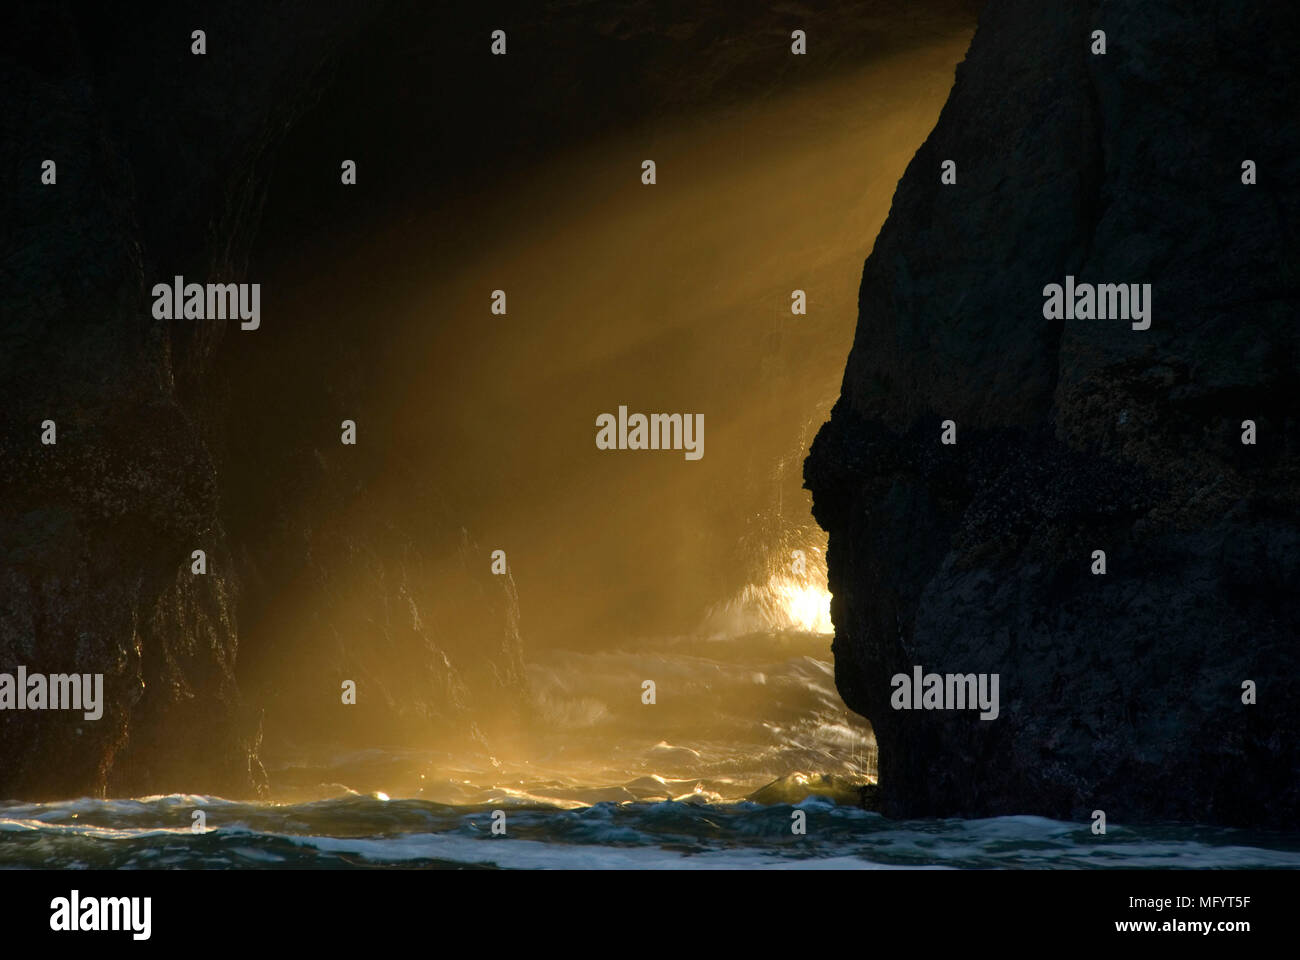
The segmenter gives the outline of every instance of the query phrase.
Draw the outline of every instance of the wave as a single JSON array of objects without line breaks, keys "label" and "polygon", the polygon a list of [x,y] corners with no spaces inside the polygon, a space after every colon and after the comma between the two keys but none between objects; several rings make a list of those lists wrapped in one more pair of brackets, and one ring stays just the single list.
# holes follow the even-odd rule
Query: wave
[{"label": "wave", "polygon": [[[1300,837],[1180,824],[1133,827],[1112,824],[1104,837],[1093,836],[1089,824],[1020,816],[972,820],[898,821],[812,793],[796,803],[681,801],[601,803],[571,808],[533,803],[505,809],[505,836],[493,835],[494,813],[490,806],[456,807],[417,799],[387,800],[366,795],[297,804],[247,803],[189,795],[121,800],[79,800],[46,804],[0,804],[0,866],[81,868],[478,867],[535,869],[814,868],[1300,868]],[[202,799],[209,829],[195,834],[190,827],[191,803]],[[804,836],[790,831],[794,811],[801,811],[808,828]]]}]

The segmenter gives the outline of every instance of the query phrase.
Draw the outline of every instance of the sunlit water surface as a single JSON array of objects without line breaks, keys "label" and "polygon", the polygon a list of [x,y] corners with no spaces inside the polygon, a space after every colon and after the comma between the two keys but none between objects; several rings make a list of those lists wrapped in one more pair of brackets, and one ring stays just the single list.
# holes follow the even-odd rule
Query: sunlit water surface
[{"label": "sunlit water surface", "polygon": [[[1192,825],[1132,826],[1112,822],[1105,837],[1092,836],[1090,825],[1023,816],[894,822],[858,806],[858,786],[873,778],[875,757],[869,726],[847,714],[834,688],[827,635],[775,630],[740,638],[680,638],[625,652],[557,653],[530,666],[540,729],[531,757],[457,756],[382,749],[271,768],[283,802],[245,803],[194,795],[0,804],[0,866],[77,868],[372,867],[627,868],[911,868],[1300,867],[1300,837]],[[640,676],[657,679],[655,704],[640,702]],[[505,813],[505,835],[493,835],[494,810]],[[793,833],[794,811],[803,811],[807,834]],[[204,811],[206,831],[194,833],[195,810]]]}]

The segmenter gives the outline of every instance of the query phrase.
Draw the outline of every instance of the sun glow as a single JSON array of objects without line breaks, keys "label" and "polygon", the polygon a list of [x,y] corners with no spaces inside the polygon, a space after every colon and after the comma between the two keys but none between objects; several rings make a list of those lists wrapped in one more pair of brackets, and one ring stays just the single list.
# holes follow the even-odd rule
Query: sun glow
[{"label": "sun glow", "polygon": [[811,545],[773,552],[767,559],[767,580],[748,583],[731,600],[710,609],[706,621],[713,629],[734,634],[765,630],[788,631],[826,635],[835,633],[831,615],[831,594],[828,588],[824,549]]},{"label": "sun glow", "polygon": [[789,627],[806,632],[829,634],[834,632],[830,614],[831,594],[822,586],[814,582],[807,582],[791,577],[774,575],[769,581],[768,588],[771,592],[778,612],[788,623]]}]

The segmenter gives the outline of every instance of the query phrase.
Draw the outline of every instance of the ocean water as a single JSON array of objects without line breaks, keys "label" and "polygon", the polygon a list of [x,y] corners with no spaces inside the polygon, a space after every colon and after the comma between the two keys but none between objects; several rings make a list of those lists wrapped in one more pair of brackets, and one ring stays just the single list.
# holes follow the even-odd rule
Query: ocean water
[{"label": "ocean water", "polygon": [[[377,748],[343,756],[294,756],[269,769],[278,794],[273,802],[237,802],[214,796],[178,795],[36,803],[0,802],[0,867],[103,868],[763,868],[1300,868],[1300,836],[1181,824],[1131,826],[1112,822],[1105,837],[1092,836],[1090,825],[1030,817],[893,821],[859,806],[860,788],[875,776],[875,751],[869,726],[846,711],[834,688],[827,636],[811,632],[774,631],[735,638],[684,638],[619,652],[556,653],[529,666],[538,728],[526,751],[514,756],[481,750],[455,755]],[[641,678],[656,678],[656,703],[641,703]],[[494,810],[504,814],[505,835],[493,834]],[[791,832],[797,810],[806,824],[806,834]],[[203,811],[205,830],[193,832],[196,810]]]},{"label": "ocean water", "polygon": [[[872,813],[816,796],[796,805],[706,801],[604,802],[568,809],[533,804],[507,807],[507,835],[492,836],[492,812],[483,806],[451,806],[420,800],[353,796],[296,804],[242,804],[207,796],[175,795],[125,800],[79,800],[48,804],[8,804],[0,809],[0,866],[70,868],[321,868],[428,867],[702,869],[737,868],[1300,868],[1300,842],[1292,838],[1197,826],[1112,827],[1105,838],[1092,837],[1086,825],[1020,816],[975,820],[891,821]],[[198,836],[187,825],[195,807],[207,811],[210,830]],[[806,812],[809,832],[801,837],[791,835],[791,810]]]}]

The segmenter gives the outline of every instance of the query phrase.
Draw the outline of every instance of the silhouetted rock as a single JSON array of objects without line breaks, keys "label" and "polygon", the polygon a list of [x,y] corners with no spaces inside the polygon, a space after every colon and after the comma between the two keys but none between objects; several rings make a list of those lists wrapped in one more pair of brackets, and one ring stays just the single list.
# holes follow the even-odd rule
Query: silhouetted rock
[{"label": "silhouetted rock", "polygon": [[[159,13],[144,31],[138,21],[63,3],[36,4],[6,30],[0,66],[7,105],[0,120],[6,152],[4,242],[0,250],[0,359],[6,408],[0,445],[3,612],[0,618],[0,671],[104,673],[104,715],[88,722],[77,712],[0,712],[0,796],[38,797],[199,789],[246,795],[265,784],[257,757],[258,716],[241,702],[236,681],[236,584],[222,532],[217,471],[202,428],[201,372],[226,324],[198,321],[170,324],[152,319],[150,285],[189,267],[232,279],[259,203],[252,169],[283,118],[271,110],[216,124],[222,108],[216,96],[249,48],[209,61],[189,55],[192,18],[180,5]],[[190,574],[191,550],[207,551],[209,574]],[[42,160],[57,161],[58,185],[40,184]],[[57,423],[57,445],[38,443],[44,419]],[[228,20],[215,14],[204,25],[218,32]],[[261,39],[272,49],[276,33],[270,29]],[[161,109],[173,122],[156,124]]]},{"label": "silhouetted rock", "polygon": [[[992,0],[937,125],[908,168],[862,277],[856,338],[838,402],[804,465],[817,519],[828,531],[837,683],[849,706],[871,719],[878,740],[882,810],[891,815],[986,815],[1029,813],[1084,820],[1101,808],[1112,823],[1167,818],[1239,824],[1294,825],[1300,802],[1297,626],[1300,622],[1300,392],[1296,392],[1300,143],[1295,122],[1297,13],[1289,6],[1040,3]],[[999,673],[1001,716],[982,721],[974,711],[894,711],[890,678],[918,666],[937,673]],[[1152,283],[1152,324],[1141,332],[1123,320],[1044,320],[1043,287],[1069,275],[1090,283]],[[940,445],[940,421],[956,421],[958,444]],[[1108,33],[1104,57],[1089,52],[1094,28]],[[1242,161],[1258,164],[1259,185],[1242,185]],[[1258,423],[1258,445],[1239,442],[1246,418]],[[1092,550],[1106,551],[1107,575],[1090,573]],[[940,184],[941,163],[957,163],[957,185]],[[1241,703],[1245,680],[1258,684],[1258,704]]]},{"label": "silhouetted rock", "polygon": [[[320,8],[308,3],[231,5],[219,11],[181,2],[123,13],[70,3],[34,4],[3,38],[0,66],[7,104],[0,125],[7,149],[0,261],[0,365],[5,401],[0,456],[2,554],[0,558],[0,672],[104,673],[104,716],[87,721],[79,711],[0,711],[0,798],[180,792],[250,795],[268,786],[258,755],[266,706],[325,736],[338,731],[317,721],[339,705],[341,676],[363,683],[356,720],[370,736],[413,734],[419,719],[463,717],[466,685],[517,689],[523,681],[517,606],[510,579],[465,570],[466,532],[439,514],[408,522],[393,499],[374,502],[375,458],[324,457],[321,435],[296,435],[291,427],[260,441],[276,455],[245,460],[230,439],[254,432],[230,400],[240,376],[216,364],[225,336],[245,336],[228,320],[153,320],[151,287],[178,274],[203,282],[258,281],[245,274],[276,146],[309,104],[336,49],[379,8],[360,2]],[[241,650],[245,586],[254,607],[282,601],[301,615],[290,636],[271,637],[272,651]],[[273,362],[283,367],[305,358],[291,340],[262,342],[286,348]],[[208,54],[191,55],[191,30],[207,30]],[[57,161],[58,185],[40,184],[41,161]],[[40,444],[41,422],[57,422],[57,445]],[[207,552],[207,574],[190,572],[195,548]]]}]

